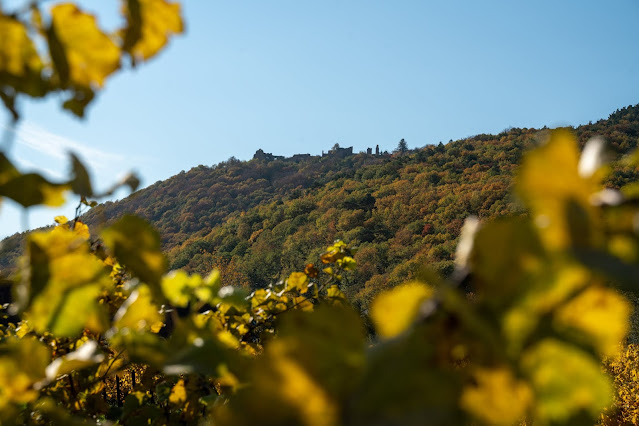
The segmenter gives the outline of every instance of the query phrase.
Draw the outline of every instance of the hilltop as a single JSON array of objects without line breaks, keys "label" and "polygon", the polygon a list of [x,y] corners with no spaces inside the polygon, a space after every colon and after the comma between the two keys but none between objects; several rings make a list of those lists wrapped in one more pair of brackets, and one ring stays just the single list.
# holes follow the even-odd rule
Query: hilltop
[{"label": "hilltop", "polygon": [[[347,290],[350,296],[364,304],[380,290],[410,278],[419,266],[428,265],[445,274],[450,273],[456,239],[465,217],[472,215],[484,218],[523,213],[510,193],[513,173],[525,151],[534,145],[545,129],[512,128],[495,135],[483,134],[451,142],[392,154],[369,151],[357,154],[337,146],[321,157],[302,154],[286,158],[259,150],[251,161],[240,161],[233,158],[213,166],[201,165],[145,188],[118,202],[107,202],[92,209],[82,218],[96,230],[124,214],[132,213],[149,220],[159,231],[172,267],[201,272],[218,266],[230,284],[260,287],[316,259],[322,248],[338,238],[360,247],[356,259],[359,265]],[[582,143],[596,134],[605,137],[611,152],[617,157],[636,148],[639,141],[639,105],[618,110],[605,119],[573,129]],[[16,257],[20,234],[4,241],[0,267],[7,268]],[[637,171],[618,167],[608,184],[613,187],[637,177]]]}]

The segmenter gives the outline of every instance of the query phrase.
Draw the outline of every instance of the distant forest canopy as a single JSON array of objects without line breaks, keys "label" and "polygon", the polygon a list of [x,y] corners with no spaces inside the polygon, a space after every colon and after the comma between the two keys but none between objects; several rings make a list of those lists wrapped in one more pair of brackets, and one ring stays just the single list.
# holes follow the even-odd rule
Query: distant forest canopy
[{"label": "distant forest canopy", "polygon": [[[353,154],[352,149],[336,146],[320,157],[301,154],[288,159],[259,150],[251,161],[241,161],[234,158],[211,167],[202,165],[145,188],[120,201],[99,205],[84,215],[83,219],[95,231],[125,214],[132,213],[150,221],[161,233],[163,246],[174,269],[205,273],[214,268],[220,269],[225,284],[258,288],[316,262],[321,250],[338,238],[359,247],[356,257],[359,266],[345,291],[364,308],[375,293],[410,279],[419,266],[428,265],[446,275],[452,271],[452,256],[463,220],[471,214],[483,218],[525,213],[509,193],[513,174],[525,150],[534,145],[545,129],[512,128],[495,135],[482,134],[457,141],[410,150],[403,139],[392,155],[372,148],[365,153]],[[605,119],[573,129],[581,143],[596,135],[604,136],[613,158],[637,148],[639,140],[639,104],[618,110]],[[4,241],[0,253],[0,269],[10,270],[19,253],[23,234],[17,234]],[[637,170],[617,164],[608,185],[616,187],[639,178]]]}]

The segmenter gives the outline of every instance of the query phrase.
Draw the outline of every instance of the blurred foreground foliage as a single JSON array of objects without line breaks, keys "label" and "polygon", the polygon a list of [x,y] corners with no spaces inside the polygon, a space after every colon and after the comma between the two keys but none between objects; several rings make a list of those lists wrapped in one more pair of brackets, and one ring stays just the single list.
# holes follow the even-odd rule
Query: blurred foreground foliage
[{"label": "blurred foreground foliage", "polygon": [[124,25],[110,32],[101,29],[95,16],[70,2],[58,3],[46,9],[39,1],[31,1],[13,11],[0,7],[0,99],[15,121],[19,118],[18,102],[20,97],[42,98],[52,94],[61,94],[63,98],[62,108],[82,118],[86,108],[104,86],[107,78],[123,67],[123,61],[127,60],[132,66],[150,59],[162,50],[171,35],[182,33],[183,27],[179,4],[161,0],[122,0],[120,6]]},{"label": "blurred foreground foliage", "polygon": [[[356,266],[355,249],[337,240],[315,263],[255,292],[224,285],[218,270],[205,276],[169,269],[157,233],[145,220],[129,215],[103,229],[95,239],[80,218],[57,217],[54,229],[29,234],[18,273],[5,283],[13,294],[0,335],[0,423],[5,424],[177,424],[209,422],[217,425],[268,424],[336,425],[341,424],[572,424],[637,422],[637,348],[625,345],[632,305],[622,293],[635,295],[639,264],[639,192],[635,183],[614,191],[602,185],[608,173],[601,140],[591,140],[580,155],[577,142],[569,132],[552,131],[547,142],[524,157],[514,191],[529,213],[490,221],[466,220],[457,250],[454,273],[446,280],[424,266],[413,281],[382,292],[372,300],[369,311],[357,312],[344,296],[344,284]],[[68,95],[62,106],[80,117],[108,76],[121,67],[122,56],[134,64],[151,58],[166,44],[169,35],[183,31],[178,6],[163,0],[123,0],[124,27],[109,35],[98,28],[95,18],[71,3],[57,4],[44,13],[36,1],[23,10],[0,14],[0,98],[15,120],[19,117],[15,100],[20,96],[42,97],[57,91]],[[0,158],[0,195],[24,205],[59,205],[70,190],[90,207],[95,194],[83,164],[73,156],[70,180],[54,183],[37,174],[22,174],[4,153]],[[623,161],[635,169],[639,156],[633,153]],[[120,183],[135,188],[138,180],[131,177]]]},{"label": "blurred foreground foliage", "polygon": [[[12,279],[13,303],[7,306],[8,323],[3,326],[0,347],[0,419],[4,424],[89,423],[112,421],[128,424],[168,424],[208,422],[221,425],[254,424],[533,424],[636,423],[636,346],[623,347],[629,328],[632,305],[620,292],[634,292],[639,265],[638,200],[634,183],[617,191],[601,187],[609,169],[603,160],[602,140],[590,140],[580,157],[577,142],[568,131],[553,131],[548,141],[525,156],[516,180],[515,192],[529,210],[527,215],[482,222],[470,217],[465,223],[457,250],[455,271],[448,280],[424,267],[415,280],[378,294],[366,312],[356,312],[342,292],[349,275],[356,268],[355,249],[338,240],[313,265],[255,292],[224,285],[217,269],[206,276],[168,269],[158,233],[142,219],[127,215],[91,238],[88,227],[78,219],[57,218],[56,228],[30,234],[18,274]],[[633,154],[623,161],[635,166],[638,157]],[[7,159],[2,172],[15,170]]]}]

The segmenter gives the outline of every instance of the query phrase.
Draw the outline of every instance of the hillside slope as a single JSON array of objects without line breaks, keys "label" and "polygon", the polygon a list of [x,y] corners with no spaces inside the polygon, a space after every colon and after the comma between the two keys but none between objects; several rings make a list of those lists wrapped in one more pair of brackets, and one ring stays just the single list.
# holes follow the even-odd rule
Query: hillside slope
[{"label": "hillside slope", "polygon": [[[148,187],[118,202],[101,204],[83,217],[95,229],[126,213],[132,213],[148,219],[161,232],[163,244],[173,267],[202,272],[214,267],[221,267],[229,283],[259,287],[309,262],[314,262],[322,248],[336,239],[342,239],[360,247],[357,257],[359,264],[348,291],[352,297],[365,303],[379,290],[409,278],[420,265],[428,264],[446,274],[451,271],[455,242],[464,218],[472,214],[483,218],[521,212],[510,194],[511,178],[525,150],[535,143],[540,131],[535,129],[510,129],[497,135],[482,135],[393,155],[360,154],[340,156],[253,159],[245,162],[232,159],[212,167],[199,166]],[[636,148],[639,140],[639,105],[618,110],[607,119],[579,127],[575,131],[582,143],[591,136],[602,135],[608,140],[611,151],[617,156]],[[19,249],[19,235],[6,240],[0,254],[0,267],[8,268]],[[637,177],[636,171],[618,168],[609,185],[614,186]]]}]

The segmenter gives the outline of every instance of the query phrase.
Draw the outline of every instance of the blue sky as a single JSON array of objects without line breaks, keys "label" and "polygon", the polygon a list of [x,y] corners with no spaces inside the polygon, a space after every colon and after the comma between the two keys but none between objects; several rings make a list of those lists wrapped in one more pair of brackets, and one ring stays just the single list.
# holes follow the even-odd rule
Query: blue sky
[{"label": "blue sky", "polygon": [[[184,0],[183,7],[187,29],[159,57],[134,70],[121,72],[111,78],[83,122],[60,111],[58,99],[22,103],[23,117],[10,155],[26,168],[45,170],[52,178],[66,175],[68,165],[63,154],[71,148],[90,164],[98,187],[105,187],[130,170],[137,170],[146,185],[201,164],[211,165],[232,157],[248,160],[258,148],[280,155],[303,153],[319,154],[336,143],[361,151],[378,144],[391,151],[403,137],[411,148],[481,133],[497,133],[508,127],[534,127],[582,124],[605,117],[619,107],[639,103],[639,45],[636,30],[639,19],[639,4],[636,0],[590,1],[511,1],[324,0],[320,1],[242,0]],[[0,237],[24,230],[20,211],[6,201],[0,208]],[[105,28],[118,24],[116,1],[88,0],[79,2],[98,14]],[[63,209],[33,209],[28,212],[28,226],[49,224],[57,213],[72,215],[76,199]]]}]

